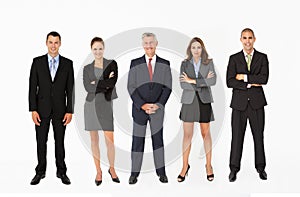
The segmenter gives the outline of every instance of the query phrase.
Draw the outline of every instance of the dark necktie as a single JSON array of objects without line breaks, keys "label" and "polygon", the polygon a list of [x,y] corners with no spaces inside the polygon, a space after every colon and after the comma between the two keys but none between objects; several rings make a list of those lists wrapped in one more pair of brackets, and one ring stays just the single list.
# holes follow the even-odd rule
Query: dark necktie
[{"label": "dark necktie", "polygon": [[151,61],[152,59],[153,58],[149,58],[148,67],[149,74],[150,80],[151,82],[152,80],[153,74]]}]

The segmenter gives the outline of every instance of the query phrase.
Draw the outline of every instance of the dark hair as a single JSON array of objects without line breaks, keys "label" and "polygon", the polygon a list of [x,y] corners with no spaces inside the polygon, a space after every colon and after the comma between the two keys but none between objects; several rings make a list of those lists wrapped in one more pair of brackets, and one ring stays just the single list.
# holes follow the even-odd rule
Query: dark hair
[{"label": "dark hair", "polygon": [[208,58],[208,54],[205,47],[204,43],[200,38],[196,37],[194,37],[190,42],[188,46],[186,51],[187,57],[186,59],[189,60],[193,59],[192,58],[191,47],[192,43],[196,42],[200,43],[200,44],[202,48],[201,56],[202,62],[204,65],[208,65],[211,61],[211,60],[213,60]]},{"label": "dark hair", "polygon": [[104,48],[104,42],[102,38],[98,37],[94,37],[91,41],[91,45],[90,43],[91,49],[93,45],[95,42],[101,42]]},{"label": "dark hair", "polygon": [[48,40],[49,36],[58,37],[59,37],[60,42],[61,41],[61,37],[59,33],[54,31],[53,31],[49,33],[48,33],[46,38],[46,42]]},{"label": "dark hair", "polygon": [[249,28],[246,28],[242,30],[241,35],[242,38],[242,34],[245,32],[251,32],[252,33],[254,38],[255,38],[255,35],[253,30]]}]

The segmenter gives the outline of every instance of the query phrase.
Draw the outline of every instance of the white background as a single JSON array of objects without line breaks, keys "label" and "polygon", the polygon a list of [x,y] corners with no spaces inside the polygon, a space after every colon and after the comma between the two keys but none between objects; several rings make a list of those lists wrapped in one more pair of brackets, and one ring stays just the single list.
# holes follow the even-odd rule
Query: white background
[{"label": "white background", "polygon": [[[300,175],[299,164],[300,160],[299,133],[298,125],[299,119],[299,78],[299,37],[300,33],[298,20],[300,16],[296,1],[263,1],[259,0],[245,1],[232,0],[222,1],[211,1],[187,0],[183,1],[133,0],[128,1],[56,0],[48,1],[30,0],[26,1],[12,0],[0,2],[1,68],[0,77],[1,93],[0,114],[1,112],[0,145],[0,192],[32,193],[69,192],[99,193],[114,196],[140,194],[144,196],[154,196],[160,193],[178,196],[186,195],[193,196],[205,195],[216,196],[226,195],[235,196],[248,196],[252,193],[269,193],[300,192],[297,182]],[[67,127],[66,138],[66,159],[69,177],[73,183],[69,186],[63,185],[55,175],[54,148],[52,131],[49,132],[48,153],[48,165],[46,178],[38,186],[30,186],[30,181],[33,176],[36,163],[36,146],[34,126],[28,108],[28,80],[32,58],[46,53],[45,39],[48,32],[55,30],[62,35],[61,55],[74,60],[75,77],[90,51],[89,42],[95,36],[100,36],[105,39],[124,31],[143,27],[162,27],[177,31],[191,37],[198,36],[204,40],[209,53],[214,59],[215,64],[220,74],[219,83],[225,83],[225,74],[229,55],[241,50],[242,46],[239,40],[241,30],[246,27],[253,28],[257,38],[254,48],[267,54],[270,62],[270,76],[268,84],[264,89],[268,102],[266,109],[265,144],[266,149],[268,181],[261,181],[254,167],[254,154],[252,137],[249,128],[246,132],[241,170],[235,183],[228,182],[230,144],[231,136],[230,117],[231,111],[229,107],[231,90],[225,88],[227,109],[220,137],[213,151],[213,163],[215,179],[212,183],[207,181],[204,166],[206,161],[199,158],[199,150],[192,149],[190,162],[192,167],[185,183],[177,183],[176,178],[181,169],[181,159],[166,167],[169,179],[169,184],[161,184],[154,172],[142,174],[135,186],[128,185],[129,172],[118,172],[122,184],[113,184],[107,172],[107,166],[103,165],[103,183],[99,188],[94,185],[95,170],[91,156],[80,140],[74,121]],[[167,128],[168,132],[179,128]],[[175,67],[180,65],[170,65]]]}]

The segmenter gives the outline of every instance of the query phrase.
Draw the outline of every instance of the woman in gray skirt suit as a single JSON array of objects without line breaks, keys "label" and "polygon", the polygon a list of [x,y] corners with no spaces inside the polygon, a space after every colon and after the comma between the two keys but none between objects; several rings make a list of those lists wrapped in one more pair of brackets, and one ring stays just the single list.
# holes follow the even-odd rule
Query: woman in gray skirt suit
[{"label": "woman in gray skirt suit", "polygon": [[100,163],[100,159],[99,140],[98,131],[103,129],[107,148],[107,153],[110,166],[108,171],[113,181],[118,183],[120,182],[114,168],[115,151],[114,144],[114,140],[113,109],[112,100],[117,98],[115,86],[118,76],[118,68],[115,60],[108,60],[103,57],[104,49],[104,41],[98,37],[94,37],[91,42],[91,49],[94,56],[94,61],[84,67],[83,74],[83,80],[84,86],[88,94],[87,95],[84,107],[84,112],[85,130],[89,131],[91,139],[91,148],[97,172],[95,183],[98,187],[102,182],[102,173]]},{"label": "woman in gray skirt suit", "polygon": [[180,72],[180,83],[183,90],[181,100],[182,106],[180,114],[180,118],[183,122],[184,135],[183,140],[183,167],[177,179],[179,183],[184,181],[190,167],[188,160],[191,148],[191,143],[193,134],[194,122],[200,123],[201,134],[204,141],[204,146],[206,154],[206,166],[207,180],[211,182],[214,178],[211,162],[212,152],[212,141],[210,133],[210,121],[214,121],[214,118],[211,104],[213,100],[210,86],[216,85],[216,75],[212,59],[209,58],[203,42],[199,37],[194,37],[190,42],[187,48],[187,58],[182,62]]}]

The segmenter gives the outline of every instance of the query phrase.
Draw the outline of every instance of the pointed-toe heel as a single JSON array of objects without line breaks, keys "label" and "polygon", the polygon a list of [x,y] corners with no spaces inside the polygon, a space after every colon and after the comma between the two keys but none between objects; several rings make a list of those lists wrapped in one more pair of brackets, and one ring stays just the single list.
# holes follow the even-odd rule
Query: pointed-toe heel
[{"label": "pointed-toe heel", "polygon": [[108,169],[108,173],[109,173],[113,182],[120,183],[120,181],[118,177],[114,178],[112,176],[110,172],[110,169]]}]

